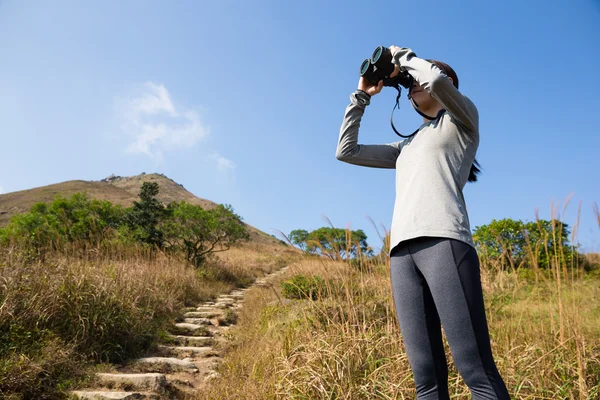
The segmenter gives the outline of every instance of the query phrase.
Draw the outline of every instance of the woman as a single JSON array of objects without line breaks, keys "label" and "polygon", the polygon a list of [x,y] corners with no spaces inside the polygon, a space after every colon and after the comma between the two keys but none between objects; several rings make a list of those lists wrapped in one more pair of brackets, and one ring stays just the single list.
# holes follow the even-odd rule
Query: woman
[{"label": "woman", "polygon": [[492,354],[480,278],[480,265],[474,245],[462,190],[468,180],[475,181],[477,172],[475,156],[479,143],[478,112],[474,104],[458,90],[458,77],[447,64],[418,58],[411,49],[390,46],[395,66],[394,77],[401,70],[409,73],[416,81],[409,96],[414,106],[424,118],[424,122],[414,135],[405,140],[381,145],[358,145],[358,132],[362,115],[371,98],[382,90],[383,82],[373,85],[360,78],[358,90],[350,96],[351,104],[347,107],[340,133],[336,156],[338,160],[362,166],[396,169],[396,199],[392,221],[390,247],[392,292],[399,323],[409,362],[413,371],[418,400],[448,399],[448,369],[442,339],[440,322],[443,326],[455,365],[470,390],[473,399],[511,399],[496,366]]}]

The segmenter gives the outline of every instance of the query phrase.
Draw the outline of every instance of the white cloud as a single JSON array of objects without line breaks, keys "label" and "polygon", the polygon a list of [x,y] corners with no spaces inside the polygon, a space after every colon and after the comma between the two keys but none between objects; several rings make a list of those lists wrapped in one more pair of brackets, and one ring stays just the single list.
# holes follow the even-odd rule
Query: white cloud
[{"label": "white cloud", "polygon": [[148,82],[133,95],[126,99],[119,99],[117,103],[121,128],[128,139],[127,152],[137,154],[145,154],[160,163],[163,159],[163,151],[191,147],[208,136],[209,132],[208,128],[203,124],[197,111],[180,106],[176,107],[165,85]]},{"label": "white cloud", "polygon": [[235,163],[216,152],[215,152],[207,158],[211,159],[210,160],[215,162],[219,170],[225,172],[225,171],[234,170],[236,167]]},{"label": "white cloud", "polygon": [[0,194],[4,194],[4,189],[1,185],[0,188]]}]

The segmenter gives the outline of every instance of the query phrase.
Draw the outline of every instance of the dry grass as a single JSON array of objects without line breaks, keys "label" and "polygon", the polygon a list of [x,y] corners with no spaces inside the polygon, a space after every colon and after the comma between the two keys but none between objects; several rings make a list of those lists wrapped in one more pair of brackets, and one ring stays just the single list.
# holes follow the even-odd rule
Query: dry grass
[{"label": "dry grass", "polygon": [[[327,282],[318,299],[284,300],[279,286],[251,291],[239,317],[238,325],[233,331],[234,338],[221,369],[222,376],[197,397],[205,399],[414,399],[416,395],[412,374],[403,345],[394,310],[389,281],[389,263],[363,260],[354,264],[307,257],[290,267],[289,275],[320,276]],[[513,399],[600,399],[600,274],[586,273],[581,266],[566,266],[558,256],[549,271],[539,271],[535,274],[502,270],[483,264],[481,275],[493,353],[497,365]],[[449,387],[451,398],[468,400],[471,396],[454,365],[448,343],[444,335],[444,344],[449,365]]]},{"label": "dry grass", "polygon": [[88,256],[86,261],[80,256],[51,255],[42,262],[30,262],[13,249],[0,249],[0,397],[23,398],[58,398],[66,389],[76,384],[78,379],[85,378],[85,369],[95,362],[117,362],[136,356],[152,347],[185,306],[193,306],[234,288],[248,285],[255,279],[288,263],[295,253],[280,247],[247,244],[222,253],[203,268],[195,269],[176,259],[159,256],[149,257],[144,252],[129,250],[116,258],[105,255]]}]

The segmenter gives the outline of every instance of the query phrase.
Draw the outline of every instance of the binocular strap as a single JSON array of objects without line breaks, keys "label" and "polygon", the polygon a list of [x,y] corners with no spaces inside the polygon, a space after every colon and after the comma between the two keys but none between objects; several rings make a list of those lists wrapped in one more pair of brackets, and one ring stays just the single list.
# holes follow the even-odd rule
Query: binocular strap
[{"label": "binocular strap", "polygon": [[[401,96],[401,88],[397,85],[393,87],[399,92],[396,99],[396,103],[393,109],[390,117],[390,121],[392,128],[397,135],[404,138],[409,138],[415,135],[420,129],[415,130],[412,134],[408,135],[403,135],[397,131],[394,125],[393,120],[393,116],[396,108],[401,108],[399,103]],[[414,109],[424,118],[429,120],[433,120],[441,117],[446,110],[444,109],[440,110],[436,117],[431,117],[425,114],[418,109],[418,104],[414,100],[411,95],[412,89],[411,85],[409,89],[408,97],[413,105]]]}]

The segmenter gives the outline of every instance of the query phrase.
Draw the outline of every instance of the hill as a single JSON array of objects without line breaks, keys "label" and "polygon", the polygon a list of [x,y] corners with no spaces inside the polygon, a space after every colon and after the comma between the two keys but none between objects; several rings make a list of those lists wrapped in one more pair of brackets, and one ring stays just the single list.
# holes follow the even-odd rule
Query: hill
[{"label": "hill", "polygon": [[[86,192],[90,198],[108,201],[126,207],[130,206],[137,198],[140,189],[143,182],[157,182],[160,188],[159,199],[165,204],[175,201],[183,201],[209,209],[218,205],[209,200],[198,197],[186,190],[184,186],[161,174],[142,174],[129,177],[111,176],[99,181],[92,181],[74,180],[26,190],[4,194],[0,194],[0,227],[5,226],[12,216],[28,211],[36,202],[50,202],[58,195],[69,197],[76,192]],[[278,240],[246,223],[251,233],[251,241],[266,244],[279,244]]]}]

